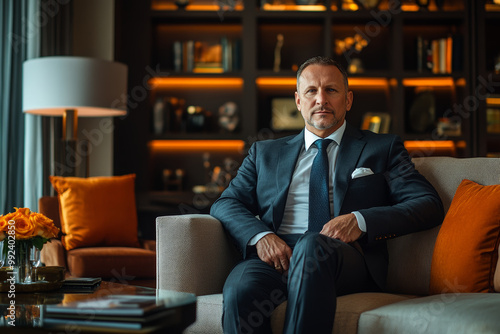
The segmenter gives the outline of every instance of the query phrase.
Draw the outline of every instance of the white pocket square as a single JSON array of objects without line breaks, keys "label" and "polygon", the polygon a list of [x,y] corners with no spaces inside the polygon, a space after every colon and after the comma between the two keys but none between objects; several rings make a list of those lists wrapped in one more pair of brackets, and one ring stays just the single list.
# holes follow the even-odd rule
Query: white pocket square
[{"label": "white pocket square", "polygon": [[357,178],[366,176],[374,174],[372,170],[370,168],[366,168],[362,167],[360,168],[356,168],[351,175],[352,179],[356,179]]}]

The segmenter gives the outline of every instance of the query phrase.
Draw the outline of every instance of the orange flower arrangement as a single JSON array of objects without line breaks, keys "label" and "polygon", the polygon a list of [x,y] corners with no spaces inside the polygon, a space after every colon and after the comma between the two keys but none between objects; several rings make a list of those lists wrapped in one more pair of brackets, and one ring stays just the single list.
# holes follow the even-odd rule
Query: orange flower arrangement
[{"label": "orange flower arrangement", "polygon": [[32,212],[27,208],[15,208],[15,212],[0,216],[0,242],[7,237],[7,235],[15,236],[15,240],[19,241],[23,240],[27,241],[31,241],[32,245],[41,250],[44,244],[51,238],[56,238],[60,230],[52,223],[54,221],[39,213]]}]

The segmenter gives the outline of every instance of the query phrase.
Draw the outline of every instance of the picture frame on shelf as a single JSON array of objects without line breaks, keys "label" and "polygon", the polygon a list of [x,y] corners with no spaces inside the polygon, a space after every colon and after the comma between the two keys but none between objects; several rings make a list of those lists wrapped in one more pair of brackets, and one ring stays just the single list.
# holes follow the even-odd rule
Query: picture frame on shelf
[{"label": "picture frame on shelf", "polygon": [[300,112],[297,108],[294,98],[273,98],[271,102],[272,112],[271,126],[273,130],[298,130],[302,129],[305,125],[304,120]]},{"label": "picture frame on shelf", "polygon": [[363,130],[367,130],[371,131],[375,133],[389,133],[391,117],[388,113],[376,112],[368,112],[364,114],[361,129]]}]

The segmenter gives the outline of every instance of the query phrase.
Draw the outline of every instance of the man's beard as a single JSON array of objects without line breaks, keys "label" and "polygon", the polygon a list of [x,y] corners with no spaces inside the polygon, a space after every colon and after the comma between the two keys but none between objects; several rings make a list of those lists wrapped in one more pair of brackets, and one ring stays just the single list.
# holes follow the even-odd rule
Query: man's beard
[{"label": "man's beard", "polygon": [[[342,118],[337,117],[335,111],[330,108],[326,108],[322,107],[324,108],[316,108],[312,110],[311,117],[306,121],[308,125],[309,125],[319,130],[326,130],[338,125],[342,120]],[[324,117],[322,116],[321,115],[319,120],[313,121],[313,117],[314,117],[316,112],[321,111],[319,110],[324,110],[331,114],[333,117],[332,121],[328,123],[324,124],[322,124],[321,119]]]}]

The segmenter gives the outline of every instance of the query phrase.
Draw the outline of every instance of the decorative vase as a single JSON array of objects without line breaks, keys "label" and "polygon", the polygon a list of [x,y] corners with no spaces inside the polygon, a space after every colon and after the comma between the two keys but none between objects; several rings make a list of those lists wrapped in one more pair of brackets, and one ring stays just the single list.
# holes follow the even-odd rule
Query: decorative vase
[{"label": "decorative vase", "polygon": [[33,247],[31,242],[27,240],[21,240],[15,242],[15,263],[13,267],[13,270],[16,284],[29,284],[35,282],[32,279],[33,264],[32,259],[34,259],[35,255],[33,251]]},{"label": "decorative vase", "polygon": [[188,0],[176,0],[174,1],[176,5],[179,9],[184,9],[188,6],[190,1]]},{"label": "decorative vase", "polygon": [[7,241],[8,240],[3,240],[1,241],[0,242],[0,268],[4,267],[6,265],[5,256],[6,258],[6,253],[4,249],[4,242],[6,245]]}]

